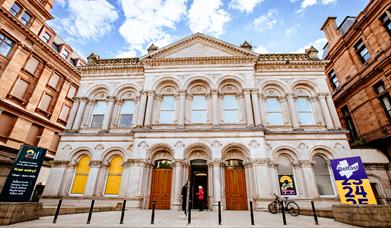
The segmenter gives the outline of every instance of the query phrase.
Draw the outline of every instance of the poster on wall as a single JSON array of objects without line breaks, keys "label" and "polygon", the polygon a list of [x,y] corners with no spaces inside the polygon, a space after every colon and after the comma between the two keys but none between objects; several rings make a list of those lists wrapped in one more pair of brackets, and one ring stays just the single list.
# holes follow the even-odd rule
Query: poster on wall
[{"label": "poster on wall", "polygon": [[279,175],[279,181],[280,191],[281,195],[286,196],[292,195],[296,195],[296,190],[293,175]]},{"label": "poster on wall", "polygon": [[46,153],[46,149],[27,145],[23,145],[20,149],[17,157],[15,160],[1,193],[0,197],[0,201],[7,202],[28,202],[30,199],[32,193],[43,161]]},{"label": "poster on wall", "polygon": [[351,157],[330,160],[336,183],[337,188],[340,198],[342,204],[377,204],[376,199],[373,192],[368,178],[362,162],[360,157],[359,156],[355,157]]}]

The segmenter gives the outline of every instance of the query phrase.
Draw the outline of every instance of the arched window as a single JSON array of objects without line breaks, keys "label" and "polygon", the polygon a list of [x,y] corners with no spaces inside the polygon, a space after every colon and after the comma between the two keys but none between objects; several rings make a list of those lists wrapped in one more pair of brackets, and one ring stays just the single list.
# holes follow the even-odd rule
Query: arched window
[{"label": "arched window", "polygon": [[90,164],[90,157],[87,155],[83,155],[79,160],[76,170],[76,171],[71,192],[73,194],[82,194],[84,193],[87,182],[90,169],[89,162]]},{"label": "arched window", "polygon": [[266,120],[268,124],[273,125],[281,125],[284,123],[283,118],[283,114],[280,101],[279,102],[278,98],[267,98],[266,101]]},{"label": "arched window", "polygon": [[300,97],[296,99],[296,109],[298,116],[299,123],[304,125],[308,125],[315,124],[315,121],[313,113],[311,107],[310,102],[308,97]]},{"label": "arched window", "polygon": [[334,192],[330,176],[330,174],[327,162],[323,157],[319,155],[315,155],[312,160],[315,161],[315,165],[313,167],[314,172],[317,185],[318,189],[319,195],[334,195]]},{"label": "arched window", "polygon": [[119,155],[115,155],[111,160],[109,165],[106,185],[105,194],[118,195],[120,191],[121,178],[122,176],[123,168],[122,163],[123,165],[123,160],[121,156]]},{"label": "arched window", "polygon": [[91,127],[94,128],[101,128],[103,124],[103,122],[107,107],[106,101],[97,101],[93,109],[92,114],[92,118]]},{"label": "arched window", "polygon": [[238,123],[240,120],[239,108],[238,101],[236,95],[224,95],[223,102],[223,119],[225,123]]},{"label": "arched window", "polygon": [[284,155],[282,155],[278,157],[277,161],[278,165],[277,167],[279,183],[280,191],[281,195],[297,195],[295,183],[293,170],[292,163],[290,158]]},{"label": "arched window", "polygon": [[174,123],[176,119],[176,101],[175,96],[163,96],[160,107],[160,118],[159,122],[165,124],[167,124]]},{"label": "arched window", "polygon": [[122,104],[121,106],[119,122],[118,126],[121,128],[127,128],[132,126],[135,109],[135,105],[134,101],[130,100],[125,100]]},{"label": "arched window", "polygon": [[206,123],[207,121],[207,102],[205,96],[199,95],[195,95],[197,96],[193,96],[192,103],[191,118],[191,122],[194,123]]}]

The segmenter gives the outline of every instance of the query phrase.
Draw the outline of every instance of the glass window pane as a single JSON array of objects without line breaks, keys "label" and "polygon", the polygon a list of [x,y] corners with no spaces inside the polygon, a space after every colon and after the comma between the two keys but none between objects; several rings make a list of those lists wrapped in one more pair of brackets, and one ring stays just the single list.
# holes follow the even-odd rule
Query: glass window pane
[{"label": "glass window pane", "polygon": [[16,81],[16,82],[11,92],[11,95],[18,98],[23,99],[26,92],[29,86],[29,83],[25,81],[20,78]]},{"label": "glass window pane", "polygon": [[132,125],[133,114],[121,114],[120,117],[119,127],[123,128],[126,127],[131,127]]},{"label": "glass window pane", "polygon": [[164,96],[161,103],[161,110],[175,110],[176,104],[176,100],[174,96]]},{"label": "glass window pane", "polygon": [[15,43],[3,35],[1,36],[3,36],[1,40],[0,41],[0,54],[4,56],[5,57],[7,57],[11,49],[14,44]]},{"label": "glass window pane", "polygon": [[124,101],[121,106],[120,114],[133,114],[135,109],[135,103],[133,101],[127,100],[128,101]]},{"label": "glass window pane", "polygon": [[21,18],[21,20],[22,24],[26,25],[30,22],[31,18],[31,15],[27,12],[25,12]]},{"label": "glass window pane", "polygon": [[227,123],[238,123],[239,121],[239,112],[236,110],[224,110],[223,114],[224,116],[224,122]]},{"label": "glass window pane", "polygon": [[328,166],[327,161],[322,157],[316,154],[313,158],[314,162],[315,160],[315,164],[313,167],[314,172],[318,189],[320,195],[334,195],[334,191],[332,185]]},{"label": "glass window pane", "polygon": [[279,156],[277,160],[278,164],[277,168],[278,174],[279,175],[293,175],[293,172],[291,160],[286,156]]},{"label": "glass window pane", "polygon": [[313,124],[315,123],[314,118],[312,114],[313,113],[299,113],[298,115],[299,119],[299,123],[304,124]]},{"label": "glass window pane", "polygon": [[272,125],[283,125],[283,117],[282,113],[267,113],[267,122]]},{"label": "glass window pane", "polygon": [[20,12],[21,8],[16,2],[15,2],[10,9],[10,13],[14,16],[15,16]]},{"label": "glass window pane", "polygon": [[311,111],[310,105],[308,99],[306,98],[300,98],[296,99],[296,107],[297,111]]},{"label": "glass window pane", "polygon": [[237,99],[235,95],[224,95],[223,105],[223,109],[238,109],[238,104]]},{"label": "glass window pane", "polygon": [[59,82],[61,77],[56,73],[54,73],[51,77],[48,84],[53,88],[57,88],[57,86]]},{"label": "glass window pane", "polygon": [[67,119],[70,108],[71,107],[69,107],[65,105],[62,107],[62,108],[59,118],[62,120],[66,121]]},{"label": "glass window pane", "polygon": [[72,99],[75,95],[76,93],[76,88],[73,86],[71,86],[68,92],[67,97]]},{"label": "glass window pane", "polygon": [[46,31],[42,37],[42,40],[46,42],[46,43],[50,43],[49,42],[51,38],[51,35],[48,33]]},{"label": "glass window pane", "polygon": [[191,121],[194,123],[206,123],[207,121],[207,112],[205,111],[195,111],[193,110],[191,114]]},{"label": "glass window pane", "polygon": [[281,112],[281,105],[278,99],[276,98],[267,98],[266,105],[267,112]]},{"label": "glass window pane", "polygon": [[94,128],[98,128],[102,127],[103,123],[104,115],[102,114],[94,114],[92,120],[91,127]]},{"label": "glass window pane", "polygon": [[391,110],[391,102],[388,96],[384,96],[383,98],[382,96],[382,99],[384,106],[386,110]]},{"label": "glass window pane", "polygon": [[40,103],[39,108],[40,109],[44,111],[48,111],[50,104],[52,100],[52,97],[45,93],[42,98]]},{"label": "glass window pane", "polygon": [[34,75],[40,62],[38,59],[33,56],[31,56],[27,62],[24,68],[26,71]]},{"label": "glass window pane", "polygon": [[94,116],[96,114],[100,114],[104,115],[106,112],[106,106],[107,106],[105,101],[98,101],[94,107],[93,112]]},{"label": "glass window pane", "polygon": [[192,109],[195,110],[203,110],[205,109],[206,111],[207,103],[205,97],[206,96],[193,96],[192,105]]},{"label": "glass window pane", "polygon": [[160,114],[160,120],[159,122],[164,124],[173,123],[175,122],[175,111],[161,111]]}]

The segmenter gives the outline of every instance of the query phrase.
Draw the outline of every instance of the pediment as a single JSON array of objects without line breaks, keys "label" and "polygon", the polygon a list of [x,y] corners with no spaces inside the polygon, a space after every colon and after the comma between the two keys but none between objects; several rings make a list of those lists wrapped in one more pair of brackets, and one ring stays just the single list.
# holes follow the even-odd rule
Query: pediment
[{"label": "pediment", "polygon": [[197,34],[192,35],[160,49],[146,55],[141,59],[166,59],[189,58],[193,58],[224,57],[257,57],[258,54],[249,50],[240,47],[223,41],[200,33],[195,33]]}]

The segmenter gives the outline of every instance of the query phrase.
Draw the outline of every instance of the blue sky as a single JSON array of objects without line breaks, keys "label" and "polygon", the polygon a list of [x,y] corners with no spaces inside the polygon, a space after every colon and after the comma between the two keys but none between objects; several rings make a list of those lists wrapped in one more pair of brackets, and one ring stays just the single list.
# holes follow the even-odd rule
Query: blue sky
[{"label": "blue sky", "polygon": [[272,53],[303,52],[310,44],[321,50],[327,41],[320,29],[327,16],[336,16],[338,24],[347,16],[356,16],[368,4],[368,0],[208,0],[56,0],[52,13],[56,19],[49,22],[59,35],[63,38],[78,52],[85,57],[94,52],[103,58],[126,57],[137,57],[145,54],[148,47],[151,43],[161,47],[197,32],[201,32],[234,44],[239,45],[245,40],[251,43],[255,51],[262,53]]}]

